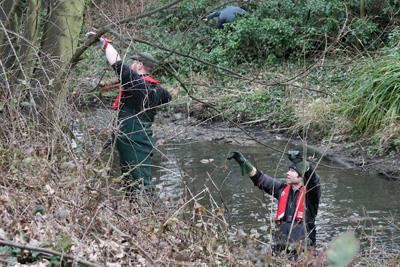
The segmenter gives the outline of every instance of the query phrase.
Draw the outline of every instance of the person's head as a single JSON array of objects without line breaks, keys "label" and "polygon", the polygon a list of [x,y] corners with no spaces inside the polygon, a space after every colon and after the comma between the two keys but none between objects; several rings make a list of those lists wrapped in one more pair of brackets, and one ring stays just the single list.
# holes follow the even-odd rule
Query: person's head
[{"label": "person's head", "polygon": [[139,74],[151,74],[153,70],[155,62],[156,62],[155,58],[149,53],[145,52],[142,52],[141,55],[135,55],[130,58],[134,61],[133,62],[130,67],[131,69]]},{"label": "person's head", "polygon": [[296,168],[294,164],[292,164],[289,166],[289,170],[287,173],[287,184],[295,187],[299,187],[303,185],[303,178],[301,174]]}]

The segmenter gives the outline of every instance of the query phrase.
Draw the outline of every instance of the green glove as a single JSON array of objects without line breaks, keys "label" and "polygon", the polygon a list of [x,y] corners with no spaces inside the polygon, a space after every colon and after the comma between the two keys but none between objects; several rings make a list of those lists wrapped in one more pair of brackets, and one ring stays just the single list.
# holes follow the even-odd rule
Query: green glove
[{"label": "green glove", "polygon": [[[309,163],[303,159],[301,154],[300,151],[294,150],[289,150],[287,153],[289,159],[293,164],[295,166],[295,170],[302,176],[304,176],[304,173],[308,171],[309,169]],[[307,168],[304,168],[305,167]]]},{"label": "green glove", "polygon": [[239,152],[232,152],[227,159],[229,160],[234,159],[239,164],[241,171],[242,176],[246,175],[247,174],[253,170],[253,165]]}]

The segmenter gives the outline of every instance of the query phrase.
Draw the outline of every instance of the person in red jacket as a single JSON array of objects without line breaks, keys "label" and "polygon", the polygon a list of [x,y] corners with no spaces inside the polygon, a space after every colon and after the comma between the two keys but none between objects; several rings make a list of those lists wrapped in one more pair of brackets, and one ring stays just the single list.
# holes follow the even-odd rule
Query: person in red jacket
[{"label": "person in red jacket", "polygon": [[[130,58],[132,61],[131,65],[125,65],[119,54],[113,46],[111,41],[101,36],[98,42],[94,43],[93,49],[102,49],[105,53],[108,61],[115,71],[120,81],[121,91],[115,101],[112,108],[118,111],[116,142],[116,146],[119,153],[122,176],[126,187],[126,192],[131,195],[141,189],[146,193],[153,194],[154,189],[151,172],[151,159],[154,146],[153,133],[151,128],[156,112],[157,107],[171,101],[171,94],[159,84],[161,83],[151,77],[156,60],[150,53],[143,52]],[[92,37],[96,34],[92,32],[86,34],[87,37]]]},{"label": "person in red jacket", "polygon": [[[277,213],[275,217],[276,225],[276,230],[274,233],[274,252],[286,251],[290,245],[299,241],[306,241],[308,249],[316,245],[316,230],[315,219],[317,215],[321,196],[321,191],[320,178],[313,168],[311,164],[302,159],[300,152],[292,150],[288,152],[288,157],[291,162],[286,178],[286,183],[277,180],[259,171],[239,152],[233,152],[228,158],[228,160],[235,159],[239,165],[243,176],[247,173],[256,186],[273,196],[278,200],[278,206]],[[305,222],[307,233],[305,231],[303,222]]]}]

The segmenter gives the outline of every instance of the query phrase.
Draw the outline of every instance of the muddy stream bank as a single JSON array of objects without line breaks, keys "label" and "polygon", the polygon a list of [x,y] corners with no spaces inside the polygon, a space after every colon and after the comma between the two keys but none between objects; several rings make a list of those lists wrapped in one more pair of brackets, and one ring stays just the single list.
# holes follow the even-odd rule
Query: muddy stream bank
[{"label": "muddy stream bank", "polygon": [[[240,125],[246,132],[238,128],[227,123],[207,121],[201,122],[195,118],[186,116],[179,112],[171,117],[167,117],[158,115],[158,119],[154,125],[154,134],[156,139],[165,139],[169,141],[181,143],[191,141],[209,141],[222,144],[228,144],[246,146],[270,146],[270,142],[275,141],[294,144],[299,149],[303,149],[303,143],[300,137],[294,136],[289,137],[287,133],[275,131],[267,130],[261,126],[252,126]],[[325,142],[318,142],[311,140],[306,140],[307,147],[309,156],[323,157],[324,159],[344,168],[365,171],[372,175],[374,175],[391,180],[395,180],[400,182],[400,154],[388,155],[390,154],[376,155],[372,158],[368,157],[366,144],[359,142],[347,142],[343,143]]]}]

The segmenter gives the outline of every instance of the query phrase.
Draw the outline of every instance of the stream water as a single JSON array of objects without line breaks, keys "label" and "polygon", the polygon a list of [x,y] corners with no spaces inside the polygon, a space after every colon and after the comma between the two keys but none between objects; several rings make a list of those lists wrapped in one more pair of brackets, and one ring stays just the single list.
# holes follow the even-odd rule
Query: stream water
[{"label": "stream water", "polygon": [[[286,157],[282,157],[281,153],[259,146],[248,147],[203,141],[201,142],[187,142],[171,143],[158,147],[161,149],[155,152],[152,161],[154,182],[158,189],[175,200],[190,198],[187,188],[199,199],[200,204],[212,208],[209,194],[202,192],[207,189],[218,206],[222,207],[224,202],[230,211],[225,213],[225,217],[235,228],[242,228],[247,234],[254,228],[260,235],[260,239],[268,240],[268,226],[276,211],[276,201],[256,187],[247,176],[241,176],[239,167],[236,162],[225,160],[231,151],[240,151],[262,171],[273,177],[285,181],[289,163]],[[316,220],[317,228],[317,242],[320,247],[326,245],[343,232],[355,230],[359,237],[363,232],[370,238],[362,238],[362,247],[371,252],[385,251],[398,254],[400,249],[400,183],[358,171],[343,169],[331,162],[324,161],[316,169],[321,178],[322,196],[318,215]],[[100,129],[105,129],[114,114],[107,109],[97,109],[87,114]],[[270,146],[283,151],[286,144],[282,142],[269,142]],[[81,135],[80,139],[86,139],[79,131],[75,134]],[[220,195],[215,186],[221,191]]]},{"label": "stream water", "polygon": [[[183,198],[188,193],[184,189],[184,183],[190,188],[192,194],[195,195],[208,188],[214,200],[220,206],[225,202],[230,212],[225,217],[231,220],[232,225],[248,232],[254,228],[265,239],[270,219],[271,205],[276,205],[276,201],[270,202],[272,198],[254,186],[250,179],[246,176],[241,176],[237,162],[225,160],[231,151],[241,151],[249,159],[254,158],[258,168],[273,177],[285,181],[289,161],[284,157],[279,164],[282,155],[265,147],[247,147],[221,144],[209,142],[195,142],[168,145],[161,148],[160,152],[153,157],[155,182],[158,188],[175,199]],[[344,170],[330,162],[325,162],[317,167],[317,171],[321,178],[322,196],[317,219],[317,242],[321,245],[326,245],[335,237],[344,232],[357,229],[358,236],[363,232],[370,237],[369,241],[363,237],[362,247],[372,250],[398,251],[400,246],[400,232],[399,228],[400,218],[400,183],[391,181],[352,170]],[[210,199],[207,193],[202,193],[197,197],[202,205],[210,207]],[[284,143],[276,142],[269,145],[283,150]],[[222,193],[222,198],[218,193],[215,184]]]}]

